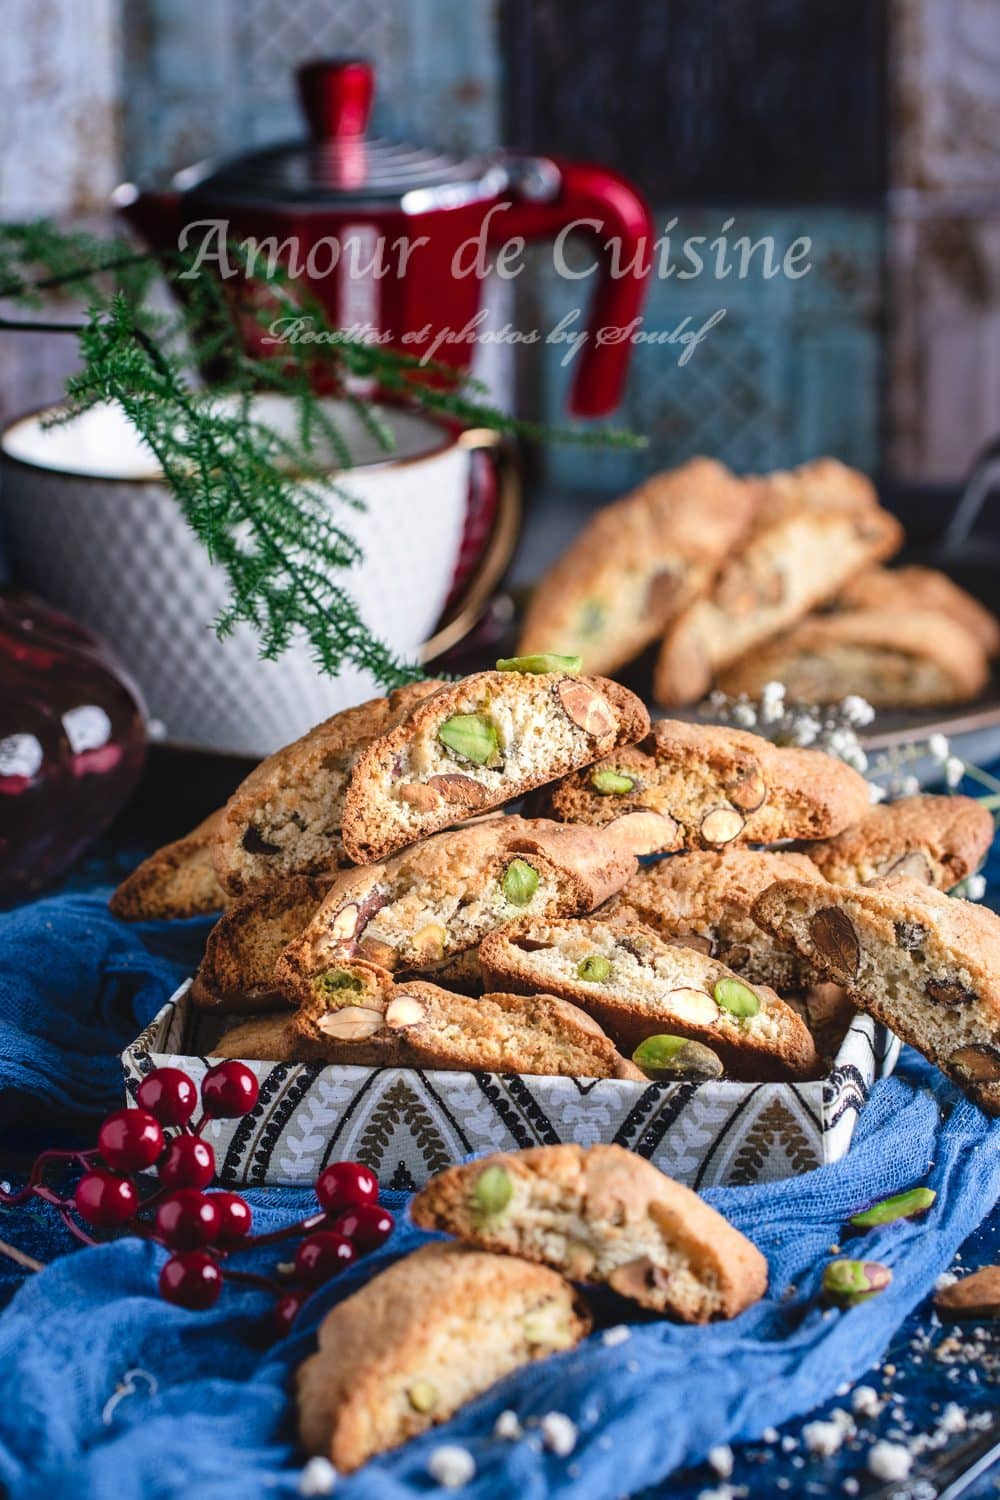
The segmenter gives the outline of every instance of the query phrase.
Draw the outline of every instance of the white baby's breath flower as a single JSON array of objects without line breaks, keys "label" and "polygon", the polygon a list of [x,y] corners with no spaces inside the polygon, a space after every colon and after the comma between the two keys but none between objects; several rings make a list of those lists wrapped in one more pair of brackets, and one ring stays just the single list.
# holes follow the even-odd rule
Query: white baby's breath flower
[{"label": "white baby's breath flower", "polygon": [[944,764],[950,756],[950,742],[945,735],[938,733],[930,737],[927,744],[928,753],[939,763]]},{"label": "white baby's breath flower", "polygon": [[493,1430],[494,1436],[505,1440],[516,1441],[523,1435],[523,1428],[515,1411],[507,1409],[500,1413],[495,1422]]},{"label": "white baby's breath flower", "polygon": [[917,777],[913,775],[907,775],[899,778],[896,784],[896,795],[900,797],[909,797],[918,795],[921,789],[919,781]]},{"label": "white baby's breath flower", "polygon": [[754,706],[747,702],[738,702],[732,707],[731,716],[733,723],[739,728],[752,729],[757,725],[757,712]]},{"label": "white baby's breath flower", "polygon": [[819,734],[821,726],[818,719],[808,713],[796,714],[792,719],[790,727],[790,738],[792,744],[802,747],[812,745]]},{"label": "white baby's breath flower", "polygon": [[765,684],[761,692],[759,706],[759,717],[762,724],[774,723],[782,717],[784,712],[785,687],[779,682],[773,681]]},{"label": "white baby's breath flower", "polygon": [[944,768],[946,785],[953,790],[959,785],[965,773],[965,764],[958,756],[948,756]]},{"label": "white baby's breath flower", "polygon": [[842,700],[840,707],[840,713],[847,723],[860,727],[864,727],[872,722],[875,716],[875,711],[871,704],[858,695],[849,695]]},{"label": "white baby's breath flower", "polygon": [[543,1416],[540,1426],[544,1445],[558,1456],[565,1457],[573,1452],[577,1441],[577,1426],[566,1414],[556,1411],[552,1411]]},{"label": "white baby's breath flower", "polygon": [[308,1461],[300,1472],[298,1484],[298,1493],[305,1497],[317,1497],[332,1494],[337,1480],[337,1471],[331,1462],[325,1457],[315,1456]]},{"label": "white baby's breath flower", "polygon": [[885,788],[873,782],[869,783],[869,796],[872,804],[878,804],[886,799],[887,792]]},{"label": "white baby's breath flower", "polygon": [[954,889],[954,894],[971,901],[981,901],[986,894],[987,884],[985,877],[981,874],[976,873],[970,875]]},{"label": "white baby's breath flower", "polygon": [[462,1487],[475,1477],[476,1467],[472,1454],[465,1448],[455,1444],[445,1444],[434,1449],[428,1458],[427,1470],[431,1478],[444,1488],[453,1489]]}]

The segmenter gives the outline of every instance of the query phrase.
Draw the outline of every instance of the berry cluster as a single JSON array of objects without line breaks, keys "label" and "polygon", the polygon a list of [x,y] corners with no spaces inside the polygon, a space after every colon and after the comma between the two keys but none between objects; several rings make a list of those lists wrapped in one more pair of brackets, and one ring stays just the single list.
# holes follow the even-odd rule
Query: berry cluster
[{"label": "berry cluster", "polygon": [[[273,1319],[277,1333],[287,1332],[309,1292],[385,1242],[393,1228],[392,1214],[379,1207],[376,1176],[359,1163],[334,1163],[324,1169],[314,1185],[320,1211],[283,1230],[253,1237],[251,1208],[239,1194],[227,1191],[205,1192],[215,1178],[215,1155],[201,1134],[208,1120],[244,1117],[257,1103],[258,1083],[253,1071],[232,1059],[210,1069],[201,1081],[201,1116],[194,1121],[199,1093],[186,1072],[168,1067],[154,1070],[138,1086],[136,1106],[120,1109],[103,1121],[95,1149],[77,1152],[46,1151],[36,1160],[25,1187],[13,1194],[0,1190],[0,1204],[15,1205],[35,1196],[54,1205],[68,1228],[86,1244],[97,1244],[90,1229],[123,1230],[155,1240],[172,1252],[159,1275],[159,1293],[168,1301],[192,1309],[207,1309],[217,1301],[224,1279],[266,1289],[276,1296]],[[302,1235],[292,1263],[279,1267],[275,1279],[235,1269],[228,1262],[234,1252]],[[79,1165],[83,1171],[71,1193],[61,1193],[44,1180],[48,1167],[54,1163]],[[154,1170],[159,1182],[153,1193],[141,1196],[135,1173]]]}]

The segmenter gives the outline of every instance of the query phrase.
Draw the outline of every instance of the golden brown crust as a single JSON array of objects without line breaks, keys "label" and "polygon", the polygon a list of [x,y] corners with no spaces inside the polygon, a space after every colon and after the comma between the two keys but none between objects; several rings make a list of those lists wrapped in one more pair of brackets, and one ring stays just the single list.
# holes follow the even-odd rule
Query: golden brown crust
[{"label": "golden brown crust", "polygon": [[720,565],[750,524],[757,491],[754,486],[741,481],[712,459],[696,458],[678,468],[651,476],[635,491],[597,512],[533,591],[517,649],[519,654],[550,652],[580,655],[586,672],[606,674],[616,671],[658,637],[671,619],[707,588]]},{"label": "golden brown crust", "polygon": [[[648,853],[829,836],[859,820],[871,805],[867,782],[855,771],[821,751],[774,746],[760,736],[733,729],[661,719],[643,744],[618,751],[585,771],[568,776],[540,798],[539,811],[559,819],[603,826],[614,837],[621,828],[627,836],[636,812],[646,815],[645,844],[635,852]],[[627,792],[601,792],[595,787],[608,783],[605,773],[618,774],[634,783]]]},{"label": "golden brown crust", "polygon": [[[575,1280],[608,1283],[643,1307],[694,1323],[736,1316],[766,1293],[768,1264],[756,1247],[691,1190],[672,1180],[646,1160],[616,1145],[561,1144],[493,1155],[448,1169],[431,1180],[411,1203],[411,1216],[418,1227],[450,1233],[479,1247],[545,1263]],[[483,1214],[474,1192],[483,1172],[505,1173],[512,1189],[509,1203],[498,1213]]]},{"label": "golden brown crust", "polygon": [[[471,814],[491,810],[648,733],[649,715],[638,697],[611,680],[561,673],[533,674],[487,671],[443,687],[417,705],[394,729],[374,740],[357,760],[345,795],[342,832],[345,850],[357,864],[370,864]],[[496,735],[498,765],[477,764],[439,740],[438,731],[447,721],[468,716],[478,719]]]},{"label": "golden brown crust", "polygon": [[441,684],[431,679],[409,685],[336,714],[264,760],[249,775],[225,805],[211,851],[220,883],[233,894],[247,893],[293,875],[328,876],[350,863],[339,836],[342,805],[347,779],[359,752]]},{"label": "golden brown crust", "polygon": [[947,615],[915,610],[857,610],[808,617],[787,634],[762,647],[721,674],[720,685],[727,693],[757,696],[767,681],[783,681],[789,697],[811,703],[831,703],[855,692],[877,707],[898,708],[935,706],[968,701],[977,696],[989,679],[988,661],[978,641]]},{"label": "golden brown crust", "polygon": [[879,508],[869,481],[832,459],[820,459],[792,472],[765,475],[752,531],[745,546],[720,573],[708,595],[689,606],[666,631],[654,674],[654,697],[664,705],[683,705],[701,699],[720,672],[837,594],[853,575],[893,554],[902,543],[903,532],[895,518]]},{"label": "golden brown crust", "polygon": [[207,914],[224,909],[230,900],[217,879],[211,857],[212,842],[221,824],[223,812],[220,808],[188,834],[156,851],[138,866],[117,888],[108,903],[113,914],[123,921],[172,920]]},{"label": "golden brown crust", "polygon": [[888,874],[905,874],[948,891],[980,867],[993,841],[994,825],[991,813],[974,799],[958,795],[944,796],[918,795],[876,805],[860,821],[837,836],[803,849],[825,878],[835,884],[863,884]]},{"label": "golden brown crust", "polygon": [[300,934],[317,911],[328,888],[328,881],[300,876],[236,900],[208,935],[205,952],[191,988],[191,1001],[200,1008],[240,1013],[272,1010],[286,1001],[275,980],[275,967],[284,949]]},{"label": "golden brown crust", "polygon": [[512,1371],[536,1359],[574,1346],[590,1331],[590,1317],[574,1289],[553,1271],[514,1257],[499,1256],[452,1244],[431,1244],[399,1260],[331,1309],[319,1327],[317,1352],[300,1365],[297,1375],[298,1432],[305,1451],[329,1458],[340,1473],[350,1473],[366,1461],[447,1419],[462,1405]]},{"label": "golden brown crust", "polygon": [[299,1037],[292,1024],[292,1017],[286,1009],[281,1012],[256,1016],[227,1030],[211,1049],[209,1056],[250,1061],[305,1062],[315,1060],[313,1052]]},{"label": "golden brown crust", "polygon": [[920,609],[947,615],[977,639],[984,652],[990,657],[1000,653],[1000,622],[990,610],[946,575],[938,570],[916,565],[908,565],[890,569],[878,567],[866,571],[850,581],[837,597],[835,607],[849,610]]}]

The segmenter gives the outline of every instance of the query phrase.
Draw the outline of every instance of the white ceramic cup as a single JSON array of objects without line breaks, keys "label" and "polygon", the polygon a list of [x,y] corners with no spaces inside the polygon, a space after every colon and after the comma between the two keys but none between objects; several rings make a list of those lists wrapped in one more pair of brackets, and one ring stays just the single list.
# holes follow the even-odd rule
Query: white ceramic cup
[{"label": "white ceramic cup", "polygon": [[[152,719],[161,721],[168,741],[258,757],[293,739],[322,719],[381,691],[369,674],[352,668],[331,679],[317,672],[306,640],[300,638],[276,662],[261,661],[254,632],[241,625],[228,640],[218,641],[211,626],[227,599],[226,578],[188,527],[152,456],[118,408],[111,405],[94,409],[64,425],[45,428],[43,411],[11,423],[0,440],[0,503],[15,580],[107,638],[144,693]],[[449,593],[462,538],[469,488],[472,443],[415,412],[388,408],[381,413],[395,435],[395,452],[387,458],[348,403],[329,402],[355,464],[335,476],[337,486],[364,503],[356,510],[331,489],[330,503],[363,550],[363,559],[343,575],[343,583],[372,631],[408,661],[417,659]],[[294,412],[284,397],[260,397],[256,412],[271,425],[286,432]]]}]

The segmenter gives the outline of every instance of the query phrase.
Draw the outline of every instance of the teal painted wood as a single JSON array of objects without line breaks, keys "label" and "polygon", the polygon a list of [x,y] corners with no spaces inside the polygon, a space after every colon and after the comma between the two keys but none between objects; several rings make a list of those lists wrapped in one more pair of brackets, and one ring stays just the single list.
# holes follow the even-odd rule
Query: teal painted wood
[{"label": "teal painted wood", "polygon": [[[551,445],[546,452],[546,476],[552,483],[589,489],[628,485],[654,469],[706,451],[741,471],[792,464],[828,451],[869,472],[879,465],[883,227],[877,212],[811,207],[791,210],[750,209],[735,212],[728,238],[773,236],[778,252],[802,235],[811,237],[810,271],[795,281],[784,276],[716,279],[707,272],[684,282],[677,276],[652,281],[643,330],[657,332],[698,330],[721,309],[725,315],[679,365],[684,346],[639,344],[635,349],[625,402],[615,421],[649,437],[649,448],[636,454]],[[532,269],[537,285],[522,296],[521,323],[536,321],[545,336],[587,299],[589,283],[559,279],[548,253],[540,252]],[[559,366],[564,350],[549,343],[528,352],[521,362],[522,410],[534,391],[541,420],[554,424],[562,419],[569,372]],[[678,242],[686,235],[717,236],[727,212],[682,210],[674,232],[674,264],[683,269]],[[661,228],[672,215],[658,212],[656,222]]]}]

